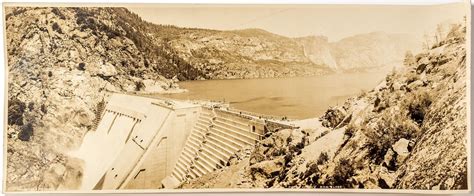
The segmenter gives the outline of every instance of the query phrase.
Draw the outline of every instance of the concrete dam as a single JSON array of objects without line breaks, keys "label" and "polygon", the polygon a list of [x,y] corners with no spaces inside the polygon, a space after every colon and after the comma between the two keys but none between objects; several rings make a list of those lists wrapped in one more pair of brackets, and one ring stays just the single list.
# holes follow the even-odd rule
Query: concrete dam
[{"label": "concrete dam", "polygon": [[187,181],[204,175],[226,165],[230,157],[246,146],[253,146],[268,131],[278,128],[288,128],[289,126],[257,116],[209,104],[199,104],[167,99],[157,99],[119,94],[113,94],[107,104],[96,130],[87,133],[80,148],[71,154],[85,161],[81,190],[122,189],[142,189],[175,188]]}]

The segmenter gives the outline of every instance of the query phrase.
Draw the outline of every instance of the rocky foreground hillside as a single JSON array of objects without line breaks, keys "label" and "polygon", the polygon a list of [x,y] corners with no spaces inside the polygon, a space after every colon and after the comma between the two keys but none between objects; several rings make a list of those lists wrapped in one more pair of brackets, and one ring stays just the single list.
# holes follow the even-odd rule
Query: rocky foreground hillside
[{"label": "rocky foreground hillside", "polygon": [[244,150],[230,159],[227,167],[183,184],[182,188],[250,188],[254,187],[265,188],[356,188],[377,189],[381,188],[410,189],[467,189],[467,130],[467,101],[466,86],[467,82],[466,43],[466,25],[455,25],[445,39],[431,48],[415,56],[408,54],[405,60],[405,66],[389,74],[383,82],[371,91],[349,100],[342,106],[329,109],[321,119],[320,126],[292,130],[286,129],[267,134],[255,147]]},{"label": "rocky foreground hillside", "polygon": [[77,188],[81,178],[81,163],[65,155],[68,149],[77,147],[86,131],[93,129],[93,125],[97,110],[104,105],[102,101],[107,91],[128,91],[143,90],[145,82],[151,90],[176,89],[176,85],[150,69],[140,75],[130,74],[138,67],[144,67],[143,54],[131,40],[123,36],[113,36],[106,31],[97,29],[100,23],[95,19],[85,16],[81,9],[49,8],[7,8],[5,10],[5,22],[8,68],[8,116],[7,141],[7,179],[6,186],[8,190],[51,190],[59,188],[59,182],[64,181],[64,188]]},{"label": "rocky foreground hillside", "polygon": [[[100,111],[104,108],[107,92],[180,92],[175,82],[177,77],[174,73],[182,73],[174,61],[170,61],[166,64],[150,64],[145,57],[148,55],[130,36],[127,32],[107,19],[115,16],[110,14],[107,9],[81,8],[50,8],[6,7],[5,14],[6,43],[7,47],[8,93],[7,160],[7,190],[38,190],[77,189],[81,179],[81,162],[70,158],[66,154],[68,150],[78,147],[85,133],[94,129],[94,124],[100,115]],[[165,73],[170,73],[173,77],[164,78]],[[169,53],[166,60],[176,57]],[[160,68],[171,68],[164,70]]]}]

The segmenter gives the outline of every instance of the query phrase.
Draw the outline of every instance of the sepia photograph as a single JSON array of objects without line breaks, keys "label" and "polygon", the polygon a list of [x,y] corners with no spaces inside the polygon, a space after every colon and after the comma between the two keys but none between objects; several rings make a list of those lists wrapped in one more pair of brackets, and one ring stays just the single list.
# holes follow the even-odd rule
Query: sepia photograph
[{"label": "sepia photograph", "polygon": [[81,193],[259,191],[379,192],[446,193],[471,191],[470,76],[470,30],[471,14],[469,1],[452,1],[448,3],[413,5],[349,4],[199,4],[131,3],[125,4],[3,3],[5,95],[3,191],[8,193],[37,192]]}]

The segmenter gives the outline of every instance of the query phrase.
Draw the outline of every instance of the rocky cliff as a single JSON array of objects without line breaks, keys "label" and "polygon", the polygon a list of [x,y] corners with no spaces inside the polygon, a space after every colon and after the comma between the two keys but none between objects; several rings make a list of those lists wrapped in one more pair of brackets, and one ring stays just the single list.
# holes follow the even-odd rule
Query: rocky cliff
[{"label": "rocky cliff", "polygon": [[106,100],[106,92],[134,92],[143,91],[152,92],[175,91],[179,90],[174,81],[167,79],[156,72],[156,66],[147,66],[146,55],[133,40],[126,36],[123,29],[112,30],[113,24],[101,17],[114,17],[106,13],[107,9],[81,8],[54,8],[6,7],[5,12],[5,19],[8,80],[8,116],[7,141],[7,190],[38,190],[73,189],[78,187],[81,177],[81,162],[65,155],[68,150],[79,145],[85,132],[94,129],[94,123],[98,118]]},{"label": "rocky cliff", "polygon": [[335,42],[329,42],[326,36],[313,36],[298,38],[294,39],[303,47],[306,56],[308,56],[313,63],[327,65],[334,71],[343,72],[361,72],[386,67],[392,67],[401,64],[406,51],[418,51],[422,44],[412,36],[405,34],[392,34],[381,32],[373,32],[373,33],[354,35]]},{"label": "rocky cliff", "polygon": [[94,129],[94,122],[98,121],[107,99],[108,92],[137,92],[142,93],[177,92],[181,91],[176,84],[177,80],[228,78],[280,77],[289,76],[312,75],[324,73],[327,69],[310,62],[303,54],[301,48],[289,39],[260,30],[220,31],[181,28],[148,23],[124,8],[92,8],[6,7],[5,12],[5,20],[8,80],[7,181],[8,190],[48,190],[77,188],[81,178],[81,162],[66,155],[69,150],[78,146],[86,132]]},{"label": "rocky cliff", "polygon": [[183,188],[299,188],[317,188],[418,189],[426,190],[467,189],[468,184],[467,167],[467,146],[468,142],[467,131],[468,98],[466,86],[468,82],[466,56],[466,25],[462,24],[453,26],[446,38],[416,56],[407,55],[403,66],[389,74],[384,81],[372,90],[350,99],[342,106],[330,108],[320,119],[320,125],[292,130],[285,129],[270,133],[254,147],[238,153],[229,160],[227,167],[183,184]]},{"label": "rocky cliff", "polygon": [[[181,57],[195,66],[204,73],[203,78],[256,78],[279,77],[310,76],[326,73],[330,71],[325,64],[318,64],[310,61],[304,53],[303,48],[290,38],[285,37],[270,33],[266,31],[258,29],[244,29],[246,30],[226,31],[191,31],[179,34],[175,37],[171,38],[169,43],[171,47],[175,49]],[[165,36],[159,35],[155,37],[163,37]]]},{"label": "rocky cliff", "polygon": [[138,50],[146,55],[142,56],[145,68],[138,67],[133,74],[139,75],[149,67],[167,78],[176,78],[180,80],[213,79],[251,78],[310,76],[319,75],[330,71],[323,65],[317,65],[311,62],[303,53],[302,47],[289,38],[273,34],[259,29],[252,29],[233,31],[224,31],[190,28],[184,28],[168,25],[153,24],[143,20],[137,15],[124,8],[81,9],[85,16],[93,16],[103,23],[100,28],[112,35],[123,36],[128,38],[136,45]]}]

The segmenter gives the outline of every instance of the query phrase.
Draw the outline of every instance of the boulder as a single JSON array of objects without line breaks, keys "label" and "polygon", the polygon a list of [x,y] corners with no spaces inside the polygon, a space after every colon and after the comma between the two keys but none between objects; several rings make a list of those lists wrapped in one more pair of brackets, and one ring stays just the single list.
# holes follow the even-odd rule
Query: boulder
[{"label": "boulder", "polygon": [[399,82],[394,82],[392,85],[393,90],[402,90],[402,88],[403,84]]},{"label": "boulder", "polygon": [[403,163],[409,155],[410,153],[408,149],[410,142],[410,141],[404,138],[403,138],[399,140],[393,145],[392,144],[392,148],[397,154],[397,165],[399,165],[403,164]]},{"label": "boulder", "polygon": [[162,81],[157,81],[149,79],[145,79],[147,80],[143,80],[143,82],[144,86],[143,91],[147,93],[160,93],[165,91],[166,83]]},{"label": "boulder", "polygon": [[98,71],[97,75],[108,77],[112,76],[117,75],[117,72],[115,67],[109,63],[106,63],[101,65],[99,70]]},{"label": "boulder", "polygon": [[424,82],[420,80],[417,80],[413,82],[408,85],[409,90],[410,89],[414,89],[416,88],[424,85]]},{"label": "boulder", "polygon": [[56,163],[57,164],[52,164],[51,167],[51,171],[55,172],[53,173],[56,174],[58,176],[62,176],[64,175],[66,171],[66,167],[62,164]]},{"label": "boulder", "polygon": [[370,179],[368,180],[363,183],[362,183],[365,189],[377,189],[381,188],[377,185],[375,180]]},{"label": "boulder", "polygon": [[265,176],[267,178],[271,178],[279,174],[279,173],[282,169],[282,164],[280,159],[275,159],[277,160],[272,160],[264,161],[257,163],[251,166],[252,176],[256,176],[261,175]]},{"label": "boulder", "polygon": [[324,126],[330,128],[334,128],[340,124],[343,121],[347,114],[347,112],[343,109],[339,107],[330,107],[321,118],[322,124]]},{"label": "boulder", "polygon": [[117,88],[113,85],[109,83],[106,83],[105,89],[109,92],[118,92]]},{"label": "boulder", "polygon": [[[392,188],[396,180],[396,173],[394,172],[390,172],[387,168],[383,167],[380,167],[379,173],[379,186],[383,188]],[[382,179],[383,181],[388,187],[384,187],[380,186],[381,185],[380,183]]]},{"label": "boulder", "polygon": [[398,155],[402,154],[409,153],[408,148],[407,148],[410,142],[410,141],[404,138],[403,138],[399,140],[393,145],[392,144],[392,148],[393,148],[395,152],[397,152]]},{"label": "boulder", "polygon": [[418,66],[416,70],[416,73],[419,74],[423,72],[424,72],[426,67],[431,64],[430,60],[426,57],[421,58],[418,62]]},{"label": "boulder", "polygon": [[395,160],[396,158],[396,153],[391,149],[389,149],[386,153],[384,157],[384,161],[383,163],[387,168],[391,170],[395,170],[396,164],[395,166],[396,162]]},{"label": "boulder", "polygon": [[88,66],[87,70],[88,70],[91,76],[95,76],[106,77],[106,78],[117,75],[117,71],[115,67],[111,64],[110,63],[107,63],[103,64]]}]

